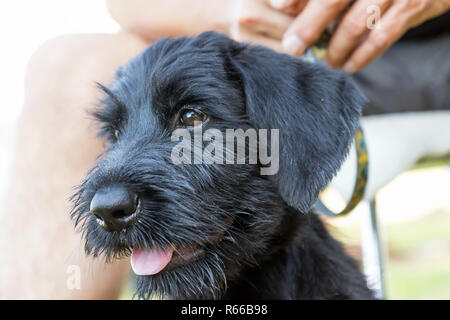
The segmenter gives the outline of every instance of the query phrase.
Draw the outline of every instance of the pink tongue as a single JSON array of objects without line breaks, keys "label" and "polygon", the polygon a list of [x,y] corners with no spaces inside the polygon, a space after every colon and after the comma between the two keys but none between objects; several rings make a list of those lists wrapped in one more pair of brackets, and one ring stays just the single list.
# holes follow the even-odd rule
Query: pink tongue
[{"label": "pink tongue", "polygon": [[170,248],[166,250],[156,249],[146,249],[134,248],[132,252],[131,261],[131,265],[133,270],[135,274],[140,275],[153,275],[159,272],[164,269],[171,260],[173,252],[173,250],[170,246]]}]

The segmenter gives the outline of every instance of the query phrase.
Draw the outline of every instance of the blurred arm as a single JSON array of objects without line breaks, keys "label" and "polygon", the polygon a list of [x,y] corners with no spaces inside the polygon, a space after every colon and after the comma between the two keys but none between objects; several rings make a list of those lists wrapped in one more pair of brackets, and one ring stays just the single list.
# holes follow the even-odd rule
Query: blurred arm
[{"label": "blurred arm", "polygon": [[125,29],[138,34],[145,39],[152,40],[168,36],[192,36],[207,30],[213,30],[224,33],[228,33],[231,23],[234,8],[236,0],[191,0],[187,1],[183,0],[107,0],[107,7],[112,17]]}]

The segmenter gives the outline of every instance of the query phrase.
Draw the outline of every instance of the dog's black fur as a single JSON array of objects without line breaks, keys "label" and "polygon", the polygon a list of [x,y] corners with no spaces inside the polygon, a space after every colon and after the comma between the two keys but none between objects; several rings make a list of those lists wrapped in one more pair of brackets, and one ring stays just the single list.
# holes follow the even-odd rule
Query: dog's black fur
[{"label": "dog's black fur", "polygon": [[[338,170],[347,153],[365,99],[344,74],[257,46],[242,44],[214,32],[207,32],[193,38],[161,39],[117,71],[115,81],[107,87],[101,86],[105,93],[101,108],[94,112],[101,125],[101,133],[110,143],[73,198],[75,205],[72,215],[83,230],[87,252],[96,256],[102,254],[110,259],[129,254],[132,247],[153,248],[202,246],[206,254],[193,262],[154,275],[137,277],[137,296],[144,298],[156,293],[160,297],[206,299],[210,298],[336,299],[373,298],[355,263],[329,234],[320,219],[310,210],[318,194]],[[169,157],[174,144],[170,138],[177,112],[186,105],[195,106],[210,117],[204,129],[249,128],[280,129],[280,170],[275,176],[261,176],[258,165],[174,165]],[[119,233],[108,232],[101,228],[89,212],[89,204],[97,189],[111,184],[120,184],[138,194],[143,199],[144,207],[137,222]],[[205,235],[225,232],[220,242],[205,242]],[[114,130],[120,130],[120,140],[114,138]],[[227,218],[232,218],[233,224],[226,224]]]}]

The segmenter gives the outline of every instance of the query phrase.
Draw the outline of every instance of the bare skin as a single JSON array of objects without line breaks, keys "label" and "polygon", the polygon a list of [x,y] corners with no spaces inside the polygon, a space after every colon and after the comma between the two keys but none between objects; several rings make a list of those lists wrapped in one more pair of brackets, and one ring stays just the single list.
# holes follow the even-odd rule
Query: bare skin
[{"label": "bare skin", "polygon": [[210,0],[206,1],[202,0],[166,0],[162,1],[158,0],[131,0],[127,1],[119,0],[106,0],[109,14],[121,25],[123,29],[136,33],[143,38],[149,40],[155,40],[162,37],[171,36],[193,36],[207,30],[213,30],[224,33],[228,32],[234,8],[235,0]]},{"label": "bare skin", "polygon": [[[96,131],[85,110],[94,106],[100,97],[93,81],[108,83],[117,67],[146,47],[146,43],[131,34],[112,35],[88,35],[66,36],[49,41],[35,53],[28,66],[26,77],[25,104],[18,128],[14,165],[12,175],[13,179],[9,187],[0,228],[0,298],[41,299],[110,299],[117,298],[128,274],[129,262],[124,260],[106,265],[102,260],[87,258],[84,253],[80,234],[75,232],[69,217],[70,205],[68,200],[73,186],[79,184],[86,172],[92,165],[96,156],[102,149],[102,145],[96,137]],[[70,266],[78,266],[81,275],[80,288],[76,290],[77,267]]]}]

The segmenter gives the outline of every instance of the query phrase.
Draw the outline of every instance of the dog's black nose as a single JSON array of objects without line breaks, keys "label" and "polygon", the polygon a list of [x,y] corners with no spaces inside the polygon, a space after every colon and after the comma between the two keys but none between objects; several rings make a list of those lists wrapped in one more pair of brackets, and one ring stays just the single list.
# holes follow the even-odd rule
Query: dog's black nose
[{"label": "dog's black nose", "polygon": [[95,194],[90,205],[90,212],[97,218],[97,222],[104,228],[109,231],[119,231],[131,224],[137,215],[138,200],[138,196],[122,186],[115,185],[99,189]]}]

